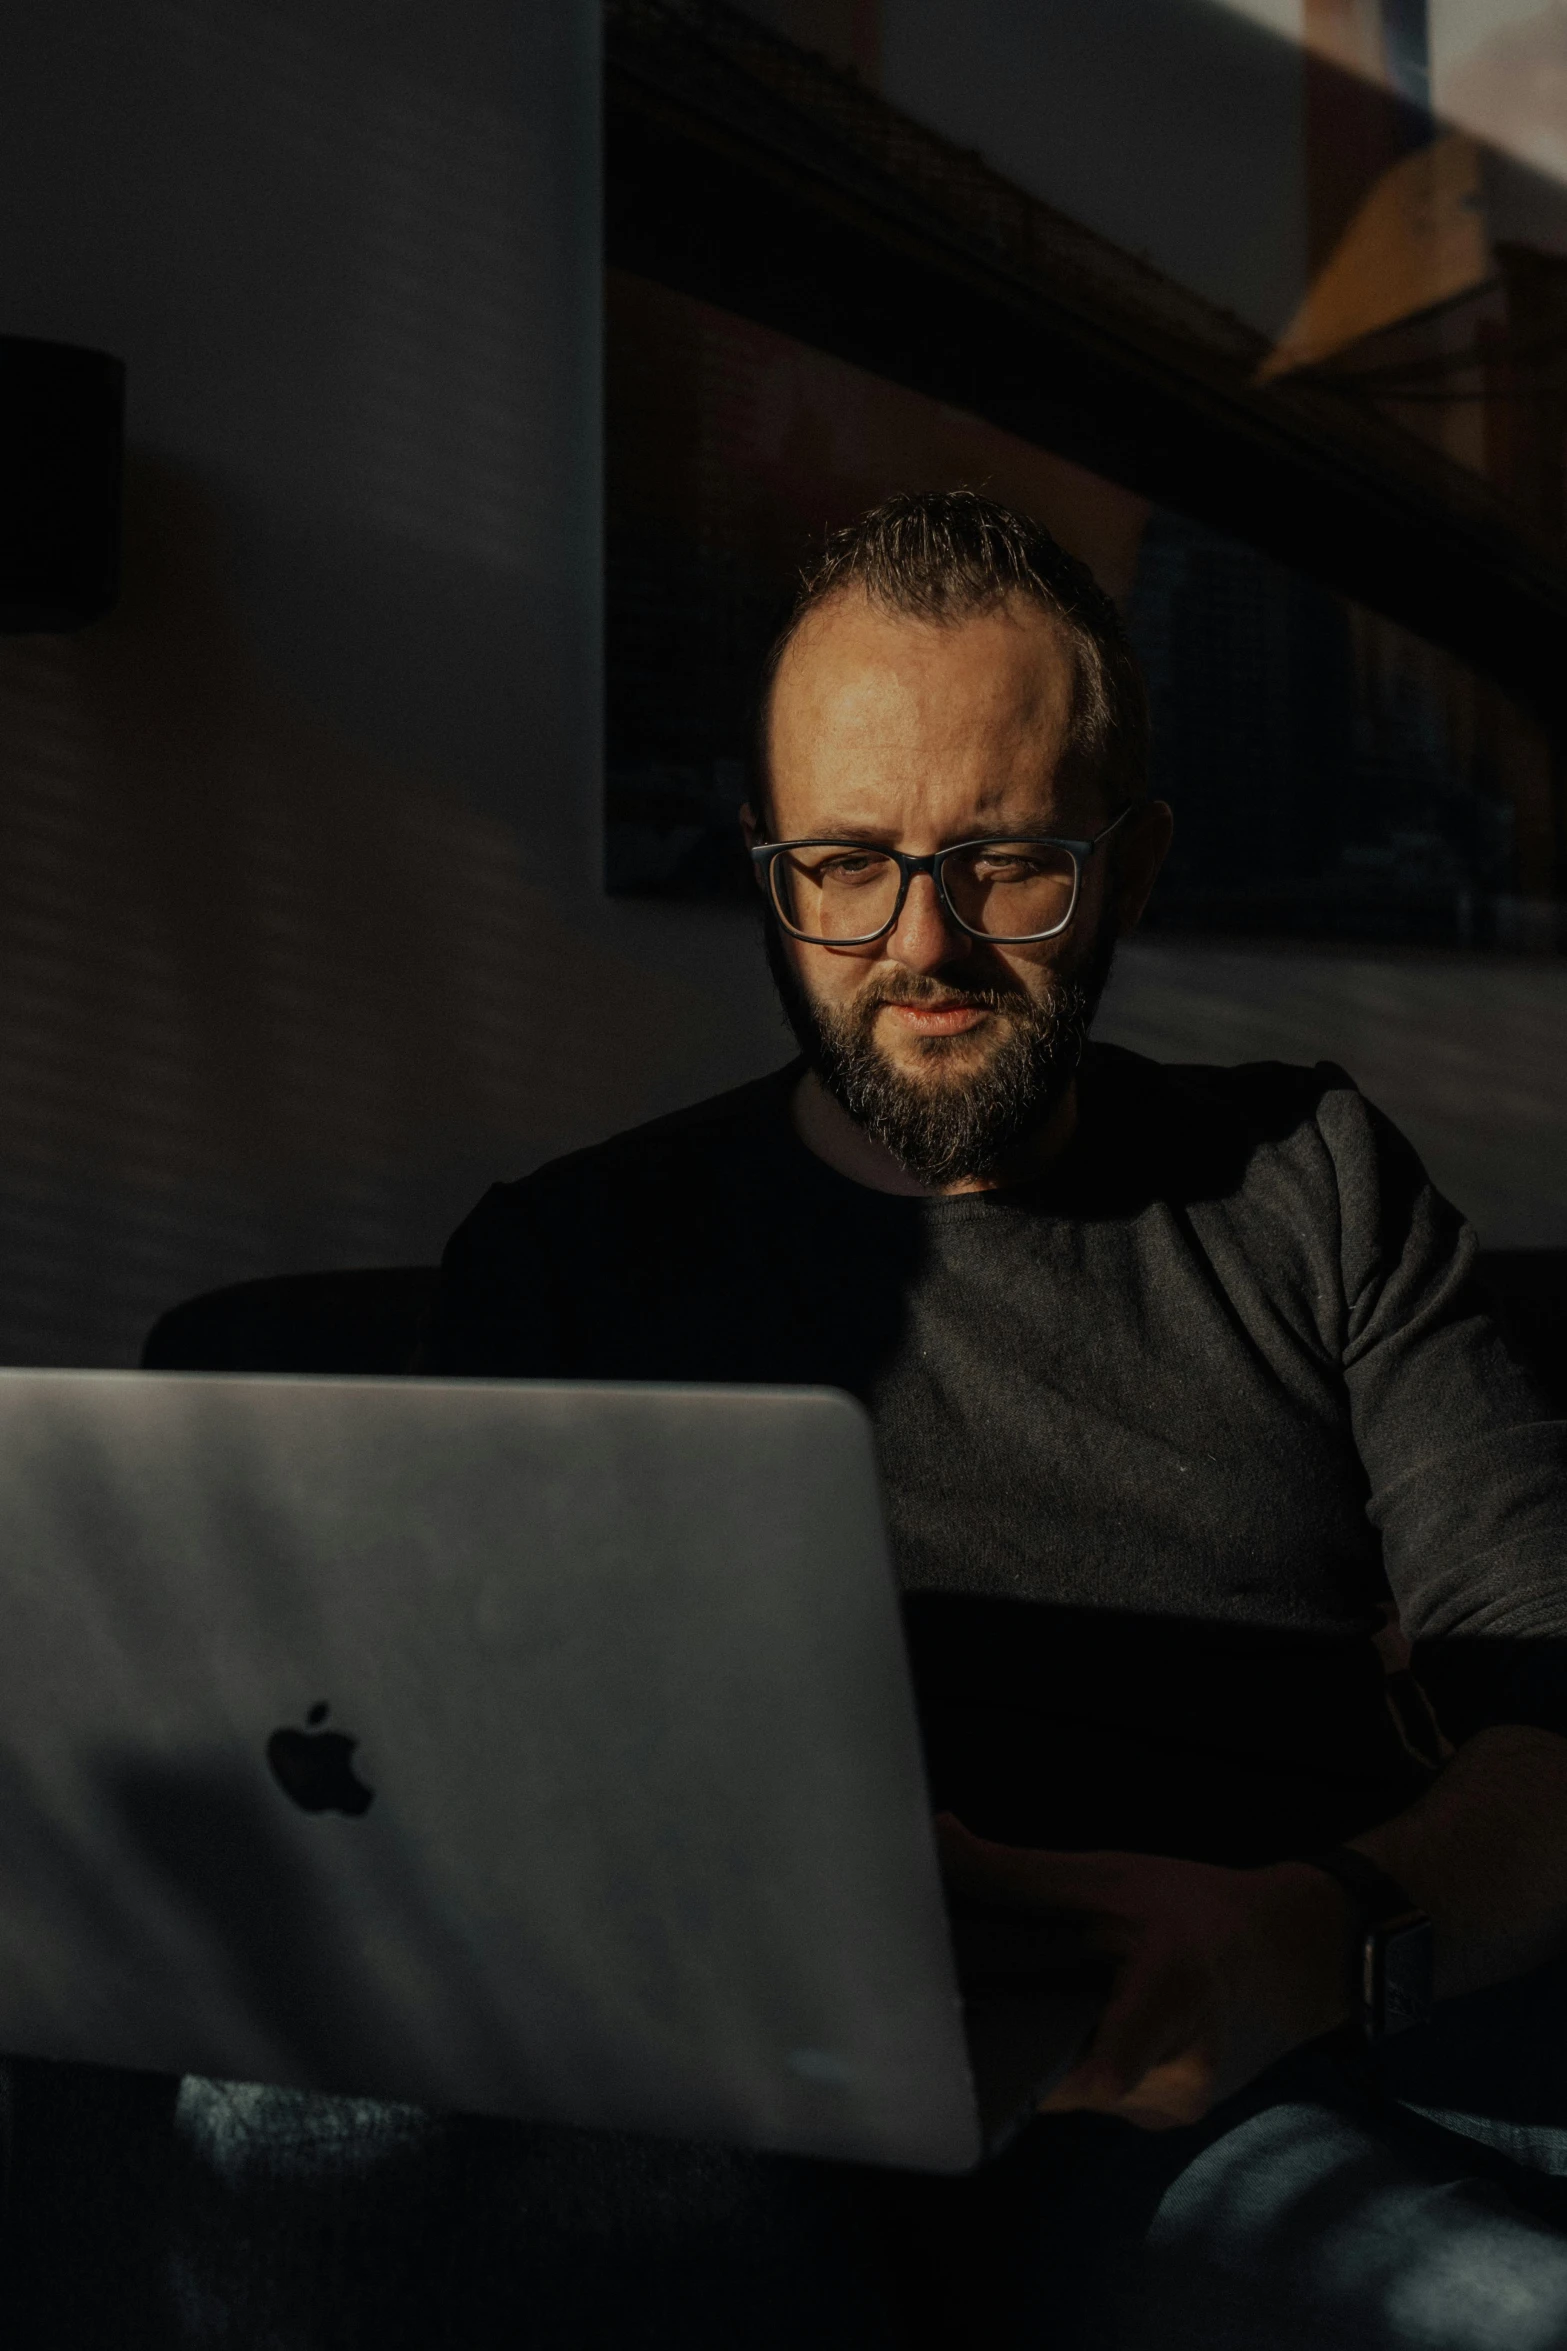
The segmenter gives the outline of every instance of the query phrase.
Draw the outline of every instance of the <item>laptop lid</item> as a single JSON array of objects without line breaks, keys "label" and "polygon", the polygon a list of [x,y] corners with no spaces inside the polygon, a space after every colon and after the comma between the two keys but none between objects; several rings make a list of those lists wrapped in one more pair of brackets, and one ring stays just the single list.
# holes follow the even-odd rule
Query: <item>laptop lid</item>
[{"label": "laptop lid", "polygon": [[[833,1391],[2,1371],[0,1391],[0,2049],[939,2169],[971,2164],[1041,2070],[1038,2051],[982,2129],[969,2065],[866,1417]],[[1049,2066],[1058,2071],[1082,2026],[1057,2017]]]}]

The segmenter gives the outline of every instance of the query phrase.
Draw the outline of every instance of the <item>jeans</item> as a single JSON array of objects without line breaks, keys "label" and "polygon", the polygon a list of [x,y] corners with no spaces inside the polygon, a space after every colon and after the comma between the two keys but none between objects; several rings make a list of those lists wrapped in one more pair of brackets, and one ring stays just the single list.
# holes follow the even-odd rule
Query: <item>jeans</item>
[{"label": "jeans", "polygon": [[964,2180],[941,2180],[559,2128],[484,2123],[288,2092],[31,2065],[18,2068],[16,2167],[4,2263],[8,2344],[199,2351],[621,2351],[666,2345],[684,2351],[925,2351],[926,2345],[1111,2351],[1567,2351],[1567,1969],[1448,2007],[1434,2027],[1394,2043],[1376,2063],[1326,2043],[1298,2053],[1193,2129],[1148,2135],[1102,2117],[1038,2119],[1004,2155]]}]

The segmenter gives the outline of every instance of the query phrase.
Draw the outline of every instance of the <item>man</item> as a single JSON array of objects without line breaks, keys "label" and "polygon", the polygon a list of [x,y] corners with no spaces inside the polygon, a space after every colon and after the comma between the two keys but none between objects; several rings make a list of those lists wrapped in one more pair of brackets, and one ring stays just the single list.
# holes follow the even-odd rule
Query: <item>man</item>
[{"label": "man", "polygon": [[[1491,2153],[1409,2116],[1339,2053],[1358,2010],[1352,1954],[1378,1901],[1431,1919],[1438,1998],[1472,1994],[1567,1950],[1567,1715],[1551,1645],[1567,1634],[1562,1433],[1509,1360],[1472,1287],[1473,1239],[1399,1138],[1334,1069],[1170,1070],[1085,1042],[1115,947],[1145,906],[1172,834],[1170,810],[1146,796],[1142,694],[1115,610],[1041,529],[967,494],[894,500],[831,542],[769,667],[756,794],[745,818],[775,973],[802,1057],[790,1070],[492,1191],[452,1242],[426,1367],[454,1373],[830,1382],[861,1395],[874,1420],[950,1869],[959,1888],[1083,1914],[1120,1965],[1097,2037],[1018,2151],[964,2191],[907,2191],[928,2241],[969,2248],[928,2273],[939,2337],[1068,2341],[1567,2343],[1567,2247],[1526,2207],[1540,2195]],[[1392,1724],[1374,1643],[1392,1602],[1451,1752],[1420,1758]],[[1092,2221],[1062,2170],[1097,2181]],[[1261,2202],[1249,2217],[1233,2192],[1236,2161]]]}]

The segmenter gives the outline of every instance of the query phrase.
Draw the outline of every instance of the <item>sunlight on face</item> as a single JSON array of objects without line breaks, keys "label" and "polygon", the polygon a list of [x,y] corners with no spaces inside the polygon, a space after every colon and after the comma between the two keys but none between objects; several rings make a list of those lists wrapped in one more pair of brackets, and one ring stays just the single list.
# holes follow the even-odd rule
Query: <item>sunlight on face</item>
[{"label": "sunlight on face", "polygon": [[[770,710],[771,838],[847,838],[923,853],[980,836],[1055,833],[1082,838],[1099,831],[1110,813],[1092,782],[1062,773],[1073,708],[1076,657],[1063,627],[1022,601],[947,625],[883,611],[852,590],[812,614],[784,654]],[[1050,1004],[1059,976],[1072,970],[1101,925],[1103,877],[1090,862],[1074,924],[1056,939],[1006,947],[968,937],[948,920],[929,876],[915,879],[894,932],[868,946],[844,948],[781,943],[801,987],[828,1015],[862,1010],[876,1050],[912,1078],[936,1087],[971,1075],[1003,1049],[1012,1025],[1008,1000],[1024,1015]]]}]

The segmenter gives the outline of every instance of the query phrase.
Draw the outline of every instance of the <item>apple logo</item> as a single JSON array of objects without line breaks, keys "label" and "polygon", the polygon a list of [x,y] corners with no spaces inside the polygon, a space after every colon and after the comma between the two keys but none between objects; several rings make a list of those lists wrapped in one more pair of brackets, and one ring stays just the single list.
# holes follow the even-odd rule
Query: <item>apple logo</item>
[{"label": "apple logo", "polygon": [[316,1702],[305,1718],[310,1728],[282,1727],[272,1733],[266,1744],[266,1758],[276,1782],[300,1809],[312,1813],[334,1810],[355,1818],[367,1812],[375,1793],[356,1776],[351,1760],[358,1741],[340,1731],[319,1729],[330,1711],[327,1701]]}]

